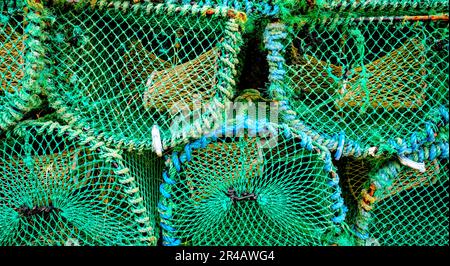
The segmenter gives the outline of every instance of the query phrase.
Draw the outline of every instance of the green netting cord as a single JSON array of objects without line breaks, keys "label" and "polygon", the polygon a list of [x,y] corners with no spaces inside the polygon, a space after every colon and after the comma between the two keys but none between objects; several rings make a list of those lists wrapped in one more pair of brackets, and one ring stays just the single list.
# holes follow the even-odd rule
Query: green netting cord
[{"label": "green netting cord", "polygon": [[87,136],[81,131],[49,121],[26,121],[16,126],[14,130],[8,131],[6,138],[0,141],[0,229],[0,245],[28,245],[32,246],[45,245],[107,245],[155,245],[157,241],[155,230],[156,216],[147,209],[150,186],[141,185],[152,181],[143,179],[145,172],[135,173],[141,169],[132,169],[136,163],[125,161],[120,151],[106,148],[103,142],[99,142],[93,137]]},{"label": "green netting cord", "polygon": [[449,143],[443,143],[422,149],[419,153],[413,154],[412,159],[426,162],[426,171],[422,172],[405,167],[395,161],[389,163],[378,171],[370,176],[370,180],[366,183],[361,193],[355,226],[356,232],[359,237],[358,244],[365,245],[400,246],[407,245],[448,245],[449,223],[448,202],[449,198],[448,189],[449,185],[448,172],[448,157]]},{"label": "green netting cord", "polygon": [[46,39],[46,35],[44,31],[47,12],[40,6],[32,5],[33,1],[16,1],[14,5],[0,5],[0,102],[0,131],[8,129],[22,119],[24,115],[31,110],[39,106],[41,102],[37,95],[42,87],[42,80],[44,78],[44,65],[48,62],[44,59],[45,51],[43,43]]},{"label": "green netting cord", "polygon": [[350,244],[341,237],[344,232],[342,223],[345,218],[346,208],[340,195],[339,178],[331,163],[331,157],[328,150],[312,143],[305,133],[302,140],[287,127],[277,127],[272,125],[255,124],[249,120],[246,124],[238,124],[234,127],[227,127],[186,145],[183,149],[175,151],[166,163],[167,167],[163,175],[164,183],[160,186],[161,198],[158,208],[161,213],[164,245],[192,245],[196,246],[215,245],[221,246],[240,245],[313,245]]}]

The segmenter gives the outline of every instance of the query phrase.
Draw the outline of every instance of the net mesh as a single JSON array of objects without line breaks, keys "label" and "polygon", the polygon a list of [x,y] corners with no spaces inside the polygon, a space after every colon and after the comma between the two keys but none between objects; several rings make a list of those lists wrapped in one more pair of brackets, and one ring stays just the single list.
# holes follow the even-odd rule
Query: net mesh
[{"label": "net mesh", "polygon": [[[52,122],[35,122],[19,125],[4,139],[0,140],[0,228],[0,245],[28,245],[32,246],[45,245],[156,245],[156,238],[154,228],[157,216],[149,211],[155,208],[155,192],[157,188],[156,179],[149,160],[145,165],[131,155],[124,156],[130,161],[125,162],[117,151],[110,149],[79,132]],[[140,171],[144,166],[148,166],[147,171]]]},{"label": "net mesh", "polygon": [[150,219],[150,224],[153,229],[155,237],[159,240],[160,239],[159,216],[157,205],[159,198],[159,186],[162,182],[162,175],[164,167],[164,161],[153,152],[147,151],[138,152],[132,151],[134,152],[124,152],[122,156],[124,160],[124,166],[129,169],[132,177],[134,177],[138,185],[140,194],[144,198],[143,207],[148,211]]},{"label": "net mesh", "polygon": [[274,139],[258,136],[243,135],[239,137],[225,135],[210,143],[204,139],[185,147],[184,151],[190,151],[179,156],[181,162],[186,161],[180,165],[176,156],[172,156],[162,189],[161,207],[162,226],[165,230],[163,236],[163,243],[167,245],[175,244],[200,246],[211,245],[227,246],[234,245],[330,245],[337,227],[334,218],[342,213],[339,191],[329,183],[332,178],[327,170],[327,164],[319,149],[310,147],[306,148],[302,147],[298,139],[286,138],[280,135]]},{"label": "net mesh", "polygon": [[366,211],[367,216],[360,215],[359,225],[367,223],[367,227],[365,245],[399,246],[414,245],[422,246],[449,245],[449,213],[448,204],[449,196],[448,159],[436,159],[426,163],[427,171],[423,173],[401,166],[395,162],[382,169],[372,176],[370,181],[366,183],[362,193],[360,208],[362,212]]},{"label": "net mesh", "polygon": [[303,23],[292,30],[286,50],[287,85],[290,90],[290,102],[300,119],[318,132],[330,135],[343,132],[347,138],[355,141],[362,146],[375,146],[392,138],[409,136],[425,123],[436,119],[438,109],[442,107],[448,108],[448,24],[437,22],[386,21],[381,18],[347,22],[316,24],[310,21]]},{"label": "net mesh", "polygon": [[29,111],[40,103],[39,99],[33,94],[37,89],[35,84],[39,78],[39,73],[43,66],[39,52],[40,15],[36,14],[33,9],[28,8],[23,1],[5,1],[0,3],[0,130],[5,130],[10,127],[22,118],[24,114]]},{"label": "net mesh", "polygon": [[55,109],[63,110],[65,119],[75,121],[76,127],[88,127],[107,139],[109,143],[120,146],[147,148],[151,146],[152,126],[158,124],[163,140],[170,140],[176,130],[181,130],[176,123],[175,116],[190,121],[195,117],[203,117],[205,111],[193,103],[220,108],[220,101],[233,98],[237,60],[236,56],[239,51],[240,39],[239,27],[235,18],[239,15],[231,11],[224,15],[216,10],[193,10],[192,6],[184,9],[174,7],[156,6],[148,2],[134,6],[120,5],[102,9],[87,7],[77,9],[61,7],[55,8],[56,21],[52,27],[54,62],[54,72],[57,78],[52,94]]},{"label": "net mesh", "polygon": [[[355,224],[359,208],[359,200],[367,182],[369,182],[370,174],[380,169],[388,160],[380,158],[375,159],[371,158],[360,158],[346,157],[334,162],[338,170],[340,178],[340,185],[342,189],[342,193],[345,203],[348,208],[348,213],[346,216],[346,224]],[[354,235],[349,236],[354,240]]]}]

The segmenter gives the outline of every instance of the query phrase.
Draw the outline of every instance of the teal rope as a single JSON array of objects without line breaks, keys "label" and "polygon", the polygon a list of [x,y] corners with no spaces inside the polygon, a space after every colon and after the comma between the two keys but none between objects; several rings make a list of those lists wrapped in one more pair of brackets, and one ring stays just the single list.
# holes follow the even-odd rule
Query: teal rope
[{"label": "teal rope", "polygon": [[31,7],[28,13],[25,17],[28,23],[24,30],[24,34],[30,36],[23,41],[25,48],[24,77],[19,82],[22,90],[12,93],[6,93],[0,104],[0,130],[6,130],[20,121],[26,113],[40,106],[41,100],[37,95],[41,90],[44,71],[44,67],[47,62],[45,59],[45,49],[43,42],[46,38],[45,32],[43,27],[47,14],[46,10],[41,9],[37,10]]}]

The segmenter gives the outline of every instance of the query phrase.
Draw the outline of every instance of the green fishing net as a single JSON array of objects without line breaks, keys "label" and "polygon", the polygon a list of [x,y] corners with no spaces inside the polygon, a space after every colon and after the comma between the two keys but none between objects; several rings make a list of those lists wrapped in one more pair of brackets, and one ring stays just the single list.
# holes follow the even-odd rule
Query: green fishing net
[{"label": "green fishing net", "polygon": [[24,115],[24,114],[40,104],[40,100],[35,94],[39,88],[38,82],[44,65],[40,41],[42,37],[41,30],[41,15],[35,9],[31,8],[22,1],[6,1],[0,2],[0,131],[5,130],[19,121]]},{"label": "green fishing net", "polygon": [[164,147],[170,146],[185,128],[185,124],[200,120],[201,127],[212,126],[202,120],[210,114],[223,108],[222,101],[233,98],[234,92],[237,59],[240,43],[240,31],[238,23],[246,18],[244,14],[225,9],[221,11],[203,8],[156,5],[150,3],[134,4],[117,2],[107,5],[100,1],[96,4],[75,8],[70,5],[56,5],[53,9],[56,20],[51,29],[53,38],[52,56],[54,61],[53,70],[56,79],[51,90],[52,105],[65,120],[79,128],[88,128],[97,135],[101,136],[109,144],[121,147],[147,149],[152,146],[152,128],[155,124],[159,128]]},{"label": "green fishing net", "polygon": [[150,210],[156,210],[156,203],[157,180],[155,176],[158,166],[149,158],[141,159],[146,155],[127,154],[122,157],[119,151],[106,148],[104,144],[84,135],[82,131],[76,131],[52,122],[27,122],[17,125],[14,131],[9,131],[6,138],[0,140],[0,245],[34,245],[155,245],[158,237],[155,233],[156,214]]},{"label": "green fishing net", "polygon": [[228,127],[208,137],[204,137],[185,146],[179,153],[175,152],[167,161],[167,170],[164,174],[164,183],[161,187],[161,197],[160,208],[163,232],[163,245],[192,245],[196,246],[213,245],[223,246],[238,245],[328,245],[333,244],[335,234],[339,231],[339,224],[345,216],[345,210],[338,186],[338,178],[331,165],[329,154],[315,146],[309,140],[282,134],[268,134],[274,130],[264,131],[253,128],[239,135],[239,127]]},{"label": "green fishing net", "polygon": [[448,67],[448,21],[400,21],[378,17],[334,20],[321,23],[313,19],[306,19],[291,30],[288,36],[288,43],[285,47],[286,69],[286,84],[289,89],[290,103],[298,115],[299,119],[319,133],[332,135],[344,132],[346,137],[364,147],[376,146],[392,138],[408,136],[420,129],[427,122],[439,116],[439,108],[448,108],[448,84],[449,80]]},{"label": "green fishing net", "polygon": [[[366,245],[399,246],[412,245],[428,246],[433,245],[449,245],[449,211],[448,206],[449,196],[448,157],[445,159],[435,159],[425,163],[426,169],[424,173],[401,165],[397,162],[391,162],[370,176],[370,180],[365,184],[360,196],[359,215],[356,224],[360,230],[361,244]],[[447,145],[447,157],[448,155],[448,142]]]}]

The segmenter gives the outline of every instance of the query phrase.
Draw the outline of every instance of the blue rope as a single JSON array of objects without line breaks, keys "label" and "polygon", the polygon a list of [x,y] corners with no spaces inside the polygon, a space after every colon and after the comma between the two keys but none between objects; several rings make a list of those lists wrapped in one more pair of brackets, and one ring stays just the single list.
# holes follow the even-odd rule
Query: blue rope
[{"label": "blue rope", "polygon": [[[246,119],[238,119],[237,123],[232,126],[224,126],[184,146],[184,152],[179,159],[177,152],[173,152],[171,161],[177,172],[181,172],[181,165],[184,161],[182,158],[186,157],[188,161],[191,159],[192,151],[204,148],[211,142],[216,141],[226,133],[238,133],[239,130],[253,130],[257,134],[269,130],[275,135],[277,133],[275,127],[270,126],[270,123],[262,121],[256,121],[253,123]],[[332,218],[332,223],[340,224],[344,222],[348,210],[344,203],[342,196],[342,192],[339,186],[339,178],[338,174],[333,172],[333,178],[327,184],[335,190],[331,197],[334,202],[331,207],[333,211],[337,211],[336,215]],[[165,190],[165,185],[171,186],[176,183],[174,180],[170,179],[167,171],[163,171],[163,175],[164,183],[160,187],[161,194],[166,198],[170,198],[172,196]],[[301,132],[298,134],[301,139],[299,143],[301,147],[311,151],[313,148],[313,142],[310,136],[305,133]],[[332,170],[332,163],[331,154],[328,150],[324,155],[324,170],[329,174]],[[291,138],[294,136],[291,128],[288,125],[284,124],[278,127],[286,138]],[[180,240],[168,237],[167,237],[165,241],[169,245],[175,245],[180,244]],[[162,213],[160,218],[163,220],[168,220],[172,218],[171,215]],[[173,228],[162,223],[161,225],[164,230],[172,232]],[[162,204],[158,204],[159,208],[163,211],[168,209]],[[341,229],[336,228],[336,232]],[[343,147],[344,141],[341,141]]]},{"label": "blue rope", "polygon": [[184,148],[185,153],[187,158],[187,161],[191,161],[192,157],[191,152],[191,148],[189,144],[186,144]]},{"label": "blue rope", "polygon": [[169,220],[172,218],[172,215],[164,213],[160,213],[160,216],[162,219]]},{"label": "blue rope", "polygon": [[443,119],[445,124],[447,124],[449,121],[449,110],[444,106],[440,106],[439,109],[440,114]]},{"label": "blue rope", "polygon": [[329,152],[327,152],[325,156],[325,164],[324,169],[326,172],[330,172],[332,168],[332,165],[331,156]]},{"label": "blue rope", "polygon": [[418,152],[418,157],[420,162],[423,162],[424,160],[424,153],[423,149],[419,149]]},{"label": "blue rope", "polygon": [[160,185],[160,189],[159,189],[161,194],[166,198],[171,198],[171,194],[167,192],[166,191],[164,187],[165,184],[164,183]]},{"label": "blue rope", "polygon": [[430,150],[429,156],[429,160],[433,160],[435,159],[437,155],[436,151],[436,147],[435,145],[431,145]]},{"label": "blue rope", "polygon": [[367,240],[369,238],[369,234],[367,233],[363,234],[358,231],[355,231],[355,233],[359,238],[363,240]]},{"label": "blue rope", "polygon": [[331,206],[332,211],[333,210],[338,210],[342,209],[343,205],[344,207],[344,202],[342,198],[341,198]]},{"label": "blue rope", "polygon": [[166,246],[179,246],[181,244],[181,240],[167,236],[163,236],[162,239],[163,237],[163,244]]},{"label": "blue rope", "polygon": [[206,148],[207,144],[208,146],[208,141],[206,137],[204,136],[202,138],[201,136],[200,142],[201,144],[201,148]]},{"label": "blue rope", "polygon": [[341,192],[342,192],[340,187],[337,187],[336,190],[337,191],[333,193],[331,197],[332,200],[338,200],[341,196]]},{"label": "blue rope", "polygon": [[160,202],[158,202],[158,206],[157,204],[159,210],[163,211],[167,211],[169,209],[167,207]]},{"label": "blue rope", "polygon": [[346,213],[345,212],[341,212],[341,214],[332,218],[332,221],[337,224],[340,224],[344,222],[346,217]]},{"label": "blue rope", "polygon": [[434,132],[432,126],[432,124],[428,122],[425,124],[427,136],[427,141],[432,142],[435,140]]},{"label": "blue rope", "polygon": [[448,159],[449,157],[449,144],[448,142],[446,143],[440,143],[439,145],[441,149],[441,157],[444,158]]},{"label": "blue rope", "polygon": [[176,171],[179,172],[181,171],[181,165],[178,157],[178,153],[177,152],[173,152],[172,157],[172,162],[175,167]]},{"label": "blue rope", "polygon": [[160,224],[163,229],[170,232],[175,232],[176,230],[172,227],[162,222]]},{"label": "blue rope", "polygon": [[166,183],[170,185],[174,185],[177,183],[174,180],[169,178],[167,171],[164,171],[163,174],[163,178]]},{"label": "blue rope", "polygon": [[338,160],[341,158],[343,152],[345,140],[345,134],[342,130],[339,135],[338,147],[337,148],[335,156],[335,159]]}]

